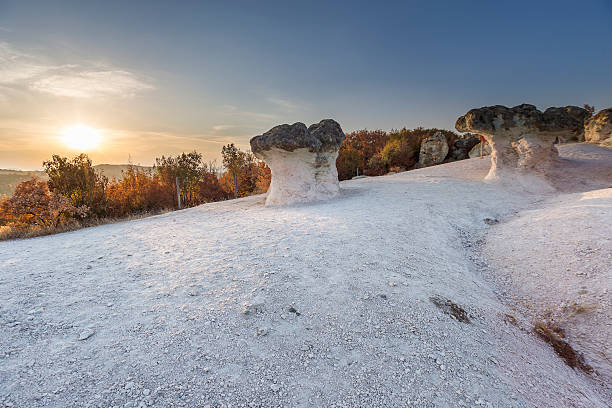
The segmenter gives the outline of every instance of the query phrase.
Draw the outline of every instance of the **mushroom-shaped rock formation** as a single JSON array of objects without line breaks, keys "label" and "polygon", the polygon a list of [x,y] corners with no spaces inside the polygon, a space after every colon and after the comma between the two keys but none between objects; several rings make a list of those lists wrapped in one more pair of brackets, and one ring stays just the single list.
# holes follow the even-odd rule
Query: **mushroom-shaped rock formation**
[{"label": "mushroom-shaped rock formation", "polygon": [[345,136],[340,126],[335,120],[326,119],[307,128],[303,123],[296,123],[292,125],[285,124],[277,126],[261,135],[254,137],[250,140],[251,149],[255,156],[265,161],[271,170],[272,178],[267,195],[266,206],[275,205],[284,205],[319,200],[329,199],[339,194],[339,184],[336,163],[339,147]]},{"label": "mushroom-shaped rock formation", "polygon": [[423,140],[420,147],[418,167],[426,167],[439,164],[443,162],[449,151],[449,147],[446,138],[442,132],[436,132],[436,133],[428,137]]},{"label": "mushroom-shaped rock formation", "polygon": [[510,108],[499,105],[480,108],[471,110],[457,120],[455,127],[460,132],[476,132],[484,136],[491,147],[491,168],[486,179],[498,179],[505,170],[518,170],[529,171],[546,169],[558,155],[553,143],[558,139],[569,139],[578,135],[582,132],[583,122],[574,115],[570,114],[571,109],[561,108],[550,108],[543,112],[539,111],[534,105],[524,104]]},{"label": "mushroom-shaped rock formation", "polygon": [[[600,143],[612,138],[612,108],[607,108],[599,112],[586,121],[585,126],[585,139],[587,142]],[[612,144],[612,139],[609,143]]]}]

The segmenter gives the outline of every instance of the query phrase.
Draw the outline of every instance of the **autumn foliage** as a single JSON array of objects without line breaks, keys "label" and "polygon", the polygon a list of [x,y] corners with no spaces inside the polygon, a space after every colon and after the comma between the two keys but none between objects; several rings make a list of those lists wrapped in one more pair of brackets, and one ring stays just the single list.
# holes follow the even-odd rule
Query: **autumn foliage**
[{"label": "autumn foliage", "polygon": [[428,129],[420,128],[410,129],[393,130],[388,133],[381,130],[372,131],[362,130],[347,134],[346,138],[342,143],[336,163],[340,180],[345,180],[361,174],[372,176],[382,175],[392,171],[413,169],[417,164],[421,144],[424,139],[439,131],[445,135],[450,147],[458,136],[453,132],[434,128]]},{"label": "autumn foliage", "polygon": [[20,183],[11,197],[0,201],[0,221],[1,225],[9,225],[19,229],[32,225],[40,227],[57,227],[73,217],[86,217],[89,213],[89,208],[84,205],[77,207],[71,204],[68,198],[60,194],[49,191],[47,182],[32,179]]},{"label": "autumn foliage", "polygon": [[194,151],[174,156],[160,156],[151,170],[129,165],[119,179],[109,180],[96,171],[87,155],[83,154],[70,159],[56,155],[43,163],[49,181],[33,179],[20,183],[11,197],[0,200],[0,239],[34,235],[101,223],[108,220],[161,212],[176,209],[183,208],[231,198],[236,194],[240,197],[266,192],[271,180],[270,169],[249,152],[245,152],[231,145],[233,156],[232,167],[221,173],[214,162],[205,163],[201,154]]}]

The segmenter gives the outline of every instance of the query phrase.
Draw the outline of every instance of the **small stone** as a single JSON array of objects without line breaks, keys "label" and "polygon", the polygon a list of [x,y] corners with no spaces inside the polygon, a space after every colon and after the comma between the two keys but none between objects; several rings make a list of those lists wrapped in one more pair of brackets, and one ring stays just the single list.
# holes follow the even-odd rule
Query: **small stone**
[{"label": "small stone", "polygon": [[150,394],[151,391],[148,389],[144,389],[142,393],[143,393],[144,397],[145,396],[151,395]]},{"label": "small stone", "polygon": [[280,386],[277,384],[271,384],[270,389],[271,387],[272,391],[277,392],[280,390]]},{"label": "small stone", "polygon": [[91,337],[95,334],[95,331],[91,329],[85,329],[79,334],[78,339],[79,341],[83,341],[88,339]]}]

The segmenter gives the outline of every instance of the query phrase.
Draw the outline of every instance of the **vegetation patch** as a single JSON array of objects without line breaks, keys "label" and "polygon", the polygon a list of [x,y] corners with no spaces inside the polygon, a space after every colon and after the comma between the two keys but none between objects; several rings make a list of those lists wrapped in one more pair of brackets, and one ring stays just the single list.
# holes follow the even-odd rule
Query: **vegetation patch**
[{"label": "vegetation patch", "polygon": [[565,334],[563,329],[549,322],[539,321],[535,321],[533,331],[543,340],[552,346],[557,355],[559,355],[565,362],[569,366],[573,368],[577,368],[589,374],[593,373],[593,368],[584,361],[584,357],[580,353],[576,352],[566,340],[564,340]]},{"label": "vegetation patch", "polygon": [[436,295],[429,298],[431,302],[445,313],[456,319],[458,321],[464,323],[470,323],[470,319],[466,311],[460,306],[449,300]]}]

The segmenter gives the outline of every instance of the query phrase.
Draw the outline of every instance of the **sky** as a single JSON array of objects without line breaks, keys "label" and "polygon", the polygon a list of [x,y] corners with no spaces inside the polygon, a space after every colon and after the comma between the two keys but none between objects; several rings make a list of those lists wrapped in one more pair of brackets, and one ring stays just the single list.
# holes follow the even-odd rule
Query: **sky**
[{"label": "sky", "polygon": [[247,150],[249,139],[281,123],[305,122],[307,126],[327,117],[337,120],[344,130],[430,127],[453,129],[455,120],[471,108],[498,104],[510,106],[528,102],[539,107],[592,104],[598,110],[612,105],[612,0],[466,1],[337,2],[333,1],[128,1],[0,1],[0,168],[37,169],[53,154],[75,156],[85,147],[65,144],[66,130],[78,124],[95,130],[100,143],[84,151],[97,163],[128,163],[151,165],[156,157],[197,149],[208,160],[219,159],[222,145],[232,143]]}]

